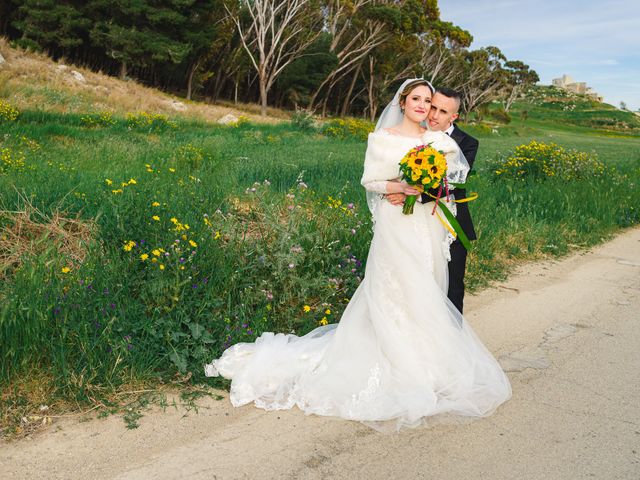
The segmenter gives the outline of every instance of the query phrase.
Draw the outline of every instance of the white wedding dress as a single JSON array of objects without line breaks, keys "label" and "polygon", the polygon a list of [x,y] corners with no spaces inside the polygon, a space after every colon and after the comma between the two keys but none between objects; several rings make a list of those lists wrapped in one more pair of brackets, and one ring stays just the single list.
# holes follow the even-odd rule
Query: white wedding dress
[{"label": "white wedding dress", "polygon": [[[364,279],[357,289],[338,324],[319,327],[303,337],[287,334],[265,333],[253,343],[241,343],[232,346],[204,369],[209,376],[221,375],[232,380],[230,394],[233,405],[238,406],[250,403],[267,410],[288,409],[296,406],[307,413],[361,421],[379,430],[397,430],[404,426],[418,426],[428,419],[487,416],[511,396],[510,383],[499,365],[446,296],[447,282],[448,232],[432,212],[434,203],[416,204],[413,215],[402,215],[402,208],[382,200],[377,202],[374,212],[374,234],[367,260]],[[370,134],[363,183],[369,192],[383,192],[387,182],[367,180],[367,165],[373,157],[378,164],[395,173],[385,179],[397,178],[399,161],[411,148],[424,142],[418,138],[395,136],[383,130]]]}]

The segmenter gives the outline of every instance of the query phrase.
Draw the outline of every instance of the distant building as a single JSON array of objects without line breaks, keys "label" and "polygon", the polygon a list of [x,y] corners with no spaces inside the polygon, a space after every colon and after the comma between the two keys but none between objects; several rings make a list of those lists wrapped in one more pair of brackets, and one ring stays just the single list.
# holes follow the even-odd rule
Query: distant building
[{"label": "distant building", "polygon": [[561,78],[557,78],[552,80],[552,85],[554,86],[570,92],[587,95],[597,101],[601,102],[603,101],[603,97],[599,95],[596,91],[586,85],[586,82],[575,82],[573,78],[569,75],[564,74]]}]

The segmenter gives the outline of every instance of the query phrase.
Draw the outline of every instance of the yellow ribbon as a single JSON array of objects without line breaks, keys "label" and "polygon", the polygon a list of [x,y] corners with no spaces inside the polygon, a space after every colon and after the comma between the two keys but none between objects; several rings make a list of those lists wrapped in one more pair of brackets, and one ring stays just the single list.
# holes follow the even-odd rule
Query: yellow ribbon
[{"label": "yellow ribbon", "polygon": [[[454,238],[457,238],[457,234],[455,231],[446,220],[442,218],[437,209],[435,211],[436,216],[444,227],[451,233]],[[478,192],[473,192],[465,198],[457,200],[458,199],[447,200],[455,203],[466,203],[478,199]],[[430,197],[439,201],[443,201],[441,197],[440,199],[428,192],[424,192]]]}]

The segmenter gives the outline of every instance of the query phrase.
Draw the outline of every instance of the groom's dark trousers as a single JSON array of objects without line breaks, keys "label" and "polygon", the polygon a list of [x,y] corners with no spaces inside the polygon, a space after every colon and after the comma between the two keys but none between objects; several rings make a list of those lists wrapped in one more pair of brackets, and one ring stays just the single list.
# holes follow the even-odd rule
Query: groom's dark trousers
[{"label": "groom's dark trousers", "polygon": [[[449,275],[449,280],[448,297],[457,309],[462,313],[464,300],[464,280],[466,265],[467,251],[457,238],[452,244],[450,249],[451,259],[448,265]],[[450,135],[458,144],[467,161],[472,170],[479,144],[478,140],[464,132],[455,125]],[[469,212],[468,203],[456,203],[457,212],[456,217],[462,229],[470,240],[476,240],[477,238],[473,223]],[[458,200],[466,198],[466,191],[463,189],[454,189],[453,193],[456,200]],[[433,200],[425,195],[422,202],[427,202]]]}]

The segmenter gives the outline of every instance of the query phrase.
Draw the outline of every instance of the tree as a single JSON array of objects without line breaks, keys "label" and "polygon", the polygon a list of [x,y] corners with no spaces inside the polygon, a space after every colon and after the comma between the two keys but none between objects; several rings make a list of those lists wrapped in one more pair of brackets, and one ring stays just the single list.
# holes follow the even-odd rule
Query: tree
[{"label": "tree", "polygon": [[329,50],[331,39],[328,33],[323,32],[306,51],[306,55],[296,59],[284,70],[277,80],[274,86],[275,94],[279,98],[281,106],[299,107],[308,105],[311,96],[316,92],[318,87],[337,63],[337,59]]},{"label": "tree", "polygon": [[[187,99],[191,100],[192,96],[194,79],[202,66],[222,49],[223,45],[228,42],[232,32],[232,24],[224,13],[223,0],[207,0],[194,3],[189,10],[187,26],[182,33],[183,40],[191,47],[185,60],[188,64],[187,77]],[[207,79],[210,75],[206,73],[203,78]]]},{"label": "tree", "polygon": [[626,102],[622,101],[620,103],[620,109],[622,110],[626,110],[624,111],[628,110]]},{"label": "tree", "polygon": [[365,110],[371,121],[375,120],[381,99],[389,91],[390,87],[409,77],[417,77],[422,69],[420,56],[415,54],[419,49],[419,38],[414,35],[408,35],[400,36],[396,35],[391,37],[389,41],[379,47],[368,56],[368,64],[364,74],[367,79],[365,88],[367,93],[367,102]]},{"label": "tree", "polygon": [[497,47],[490,46],[472,51],[464,51],[457,55],[457,71],[458,75],[456,88],[461,91],[462,97],[461,114],[465,117],[479,106],[496,98],[504,87],[506,80],[505,72],[501,63],[507,59]]},{"label": "tree", "polygon": [[17,43],[21,46],[38,50],[47,50],[53,54],[58,53],[67,53],[82,44],[85,34],[91,22],[83,15],[82,8],[83,2],[77,1],[35,0],[24,0],[17,10],[16,17],[12,25],[21,32],[21,37]]},{"label": "tree", "polygon": [[324,94],[323,107],[323,112],[326,113],[327,102],[333,89],[342,79],[352,74],[352,78],[359,76],[355,72],[361,68],[369,54],[376,48],[384,44],[401,25],[400,11],[401,3],[394,0],[356,0],[350,1],[328,0],[324,8],[325,22],[325,27],[332,39],[330,50],[337,58],[336,65],[319,86],[309,103],[309,108],[314,109],[321,94]]},{"label": "tree", "polygon": [[533,85],[539,81],[539,77],[537,73],[529,68],[529,66],[520,61],[506,61],[503,66],[506,77],[506,84],[505,88],[508,93],[504,101],[504,111],[508,112],[513,103],[522,91],[526,88]]},{"label": "tree", "polygon": [[315,0],[240,0],[240,9],[234,10],[228,7],[228,12],[236,25],[243,46],[258,76],[261,107],[261,114],[265,116],[268,103],[268,94],[276,79],[288,65],[301,55],[311,45],[321,32],[322,21],[320,6]]},{"label": "tree", "polygon": [[470,46],[473,40],[472,35],[467,31],[450,23],[437,20],[432,24],[430,29],[419,36],[421,56],[420,63],[422,67],[422,75],[433,84],[450,85],[456,75],[455,68],[447,68],[452,66],[454,56],[462,49]]},{"label": "tree", "polygon": [[210,4],[211,0],[169,0],[161,3],[151,0],[125,0],[117,3],[119,8],[115,8],[111,0],[91,0],[87,3],[86,10],[93,20],[91,38],[96,45],[104,49],[107,55],[120,63],[120,78],[124,78],[130,66],[147,67],[165,63],[177,65],[183,62],[191,52],[193,47],[185,37],[193,26],[189,21],[190,12],[201,6]]}]

